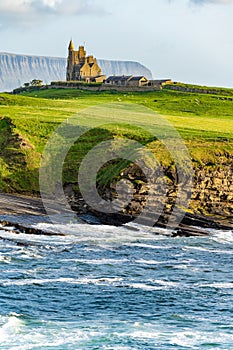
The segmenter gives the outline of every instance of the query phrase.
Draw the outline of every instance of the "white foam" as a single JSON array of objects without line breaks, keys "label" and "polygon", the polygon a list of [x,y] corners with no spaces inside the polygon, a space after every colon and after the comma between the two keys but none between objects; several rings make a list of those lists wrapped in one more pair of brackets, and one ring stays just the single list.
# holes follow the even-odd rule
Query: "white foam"
[{"label": "white foam", "polygon": [[176,287],[180,286],[180,282],[169,281],[156,279],[157,280],[152,279],[151,281],[153,281],[153,283],[156,283],[166,287]]},{"label": "white foam", "polygon": [[133,283],[128,285],[129,288],[138,289],[146,291],[152,291],[159,290],[162,288],[158,286],[149,285],[142,283]]},{"label": "white foam", "polygon": [[87,332],[77,329],[66,329],[66,326],[60,327],[62,325],[46,322],[46,324],[35,327],[37,328],[22,327],[17,327],[17,330],[14,334],[12,331],[12,326],[9,322],[9,326],[11,327],[11,331],[6,333],[7,335],[0,333],[1,337],[1,343],[0,347],[5,346],[4,348],[8,348],[12,350],[30,350],[35,348],[59,347],[57,346],[75,345],[82,344],[86,341],[93,337],[93,338],[99,333],[91,332]]},{"label": "white foam", "polygon": [[119,227],[104,225],[75,224],[69,224],[65,225],[59,224],[55,225],[46,223],[40,223],[33,226],[34,228],[52,233],[62,232],[66,236],[51,236],[19,233],[19,234],[9,231],[2,231],[1,236],[2,238],[22,243],[26,242],[33,244],[64,245],[77,243],[78,244],[86,244],[104,246],[115,244],[127,244],[139,241],[158,240],[159,238],[153,232],[140,230],[134,231],[123,226]]},{"label": "white foam", "polygon": [[156,279],[151,279],[146,282],[148,283],[131,283],[127,285],[129,288],[145,290],[146,291],[162,290],[167,289],[180,287],[179,286],[182,284],[179,282],[168,281]]},{"label": "white foam", "polygon": [[0,262],[4,262],[5,263],[10,264],[12,259],[10,258],[12,257],[8,256],[0,255]]},{"label": "white foam", "polygon": [[[193,246],[186,246],[181,249],[184,251],[193,251],[193,250],[206,252],[210,253],[219,254],[229,255],[233,255],[233,250],[221,249],[216,249],[213,247],[205,246],[207,247],[201,247],[195,246],[191,245]],[[216,238],[211,237],[211,240],[215,240],[218,241],[218,238],[214,239]],[[223,243],[222,241],[221,243]]]},{"label": "white foam", "polygon": [[164,263],[164,261],[148,260],[142,259],[138,259],[140,260],[135,260],[135,263],[149,265],[165,264]]},{"label": "white foam", "polygon": [[7,318],[5,322],[0,329],[0,336],[1,342],[12,339],[12,337],[16,336],[24,325],[24,323],[16,316],[13,315],[8,318]]},{"label": "white foam", "polygon": [[195,345],[195,348],[201,348],[205,343],[208,344],[210,349],[210,343],[214,344],[218,344],[222,347],[223,344],[228,344],[228,345],[233,342],[233,334],[230,334],[218,332],[213,332],[209,333],[208,331],[197,331],[193,329],[193,330],[188,331],[176,332],[176,335],[172,337],[171,338],[169,342],[172,345],[185,347],[189,348],[193,348]]},{"label": "white foam", "polygon": [[51,278],[45,279],[31,278],[19,280],[1,280],[0,285],[6,286],[10,286],[14,285],[16,286],[33,285],[43,285],[57,283],[63,283],[77,285],[82,285],[93,284],[91,285],[119,286],[136,289],[139,289],[148,291],[168,289],[173,288],[177,288],[182,284],[179,282],[168,281],[162,280],[157,280],[151,279],[144,283],[139,283],[135,282],[129,283],[129,281],[124,279],[120,277],[104,278],[106,277],[100,278],[86,278],[88,277],[80,278],[71,278],[61,277],[59,278]]},{"label": "white foam", "polygon": [[198,286],[203,287],[209,287],[213,288],[226,289],[233,289],[233,282],[216,282],[212,283],[206,284],[201,284]]},{"label": "white foam", "polygon": [[200,251],[207,252],[211,252],[213,251],[212,248],[197,246],[186,246],[182,249],[184,250],[193,251],[191,250]]},{"label": "white foam", "polygon": [[[152,348],[158,349],[163,347],[165,343],[177,349],[181,347],[199,349],[205,346],[210,348],[212,344],[228,349],[230,349],[233,342],[233,333],[219,329],[215,331],[207,323],[206,328],[202,330],[188,327],[181,328],[181,325],[174,326],[165,322],[161,323],[155,321],[151,323],[121,321],[114,319],[102,321],[97,319],[92,322],[79,321],[67,322],[58,322],[38,320],[37,323],[23,322],[20,315],[13,314],[8,317],[0,317],[0,322],[4,324],[0,329],[1,348],[15,350],[29,350],[37,348],[53,348],[57,347],[75,349],[83,349],[88,348],[92,345],[93,347],[105,338],[103,349],[125,350],[132,349],[134,342],[139,340],[148,344]],[[123,341],[128,340],[131,345],[130,347],[119,344]]]},{"label": "white foam", "polygon": [[140,330],[136,331],[134,331],[131,335],[132,338],[147,339],[155,339],[156,335],[157,336],[159,335],[152,332]]},{"label": "white foam", "polygon": [[155,227],[144,226],[144,225],[133,223],[135,222],[131,222],[129,223],[124,225],[124,227],[129,228],[135,228],[140,231],[144,232],[148,232],[153,234],[156,235],[170,236],[169,237],[172,235],[172,230],[169,230],[165,228]]},{"label": "white foam", "polygon": [[0,225],[0,231],[14,231],[15,229],[15,227],[13,226],[7,226],[7,227],[2,225],[1,223]]},{"label": "white foam", "polygon": [[63,259],[59,261],[64,262],[69,262],[80,263],[94,265],[120,265],[128,261],[127,259],[109,259],[105,258],[101,259],[77,259],[73,258],[75,259]]},{"label": "white foam", "polygon": [[233,243],[233,231],[215,231],[215,232],[211,238],[212,238],[212,240],[216,241],[216,242],[224,244],[229,243]]},{"label": "white foam", "polygon": [[[127,241],[134,241],[138,239],[154,239],[159,237],[154,234],[163,233],[167,233],[167,230],[154,228],[150,228],[138,225],[131,225],[129,224],[117,227],[116,226],[102,225],[76,224],[57,224],[39,223],[33,227],[39,229],[46,231],[53,232],[61,232],[65,234],[70,235],[76,236],[80,239],[86,238],[87,239],[96,239],[97,241],[105,239],[112,241],[124,240]],[[137,228],[137,230],[132,230],[129,228]]]},{"label": "white foam", "polygon": [[79,285],[85,284],[104,285],[110,285],[118,282],[118,283],[122,281],[122,278],[67,278],[59,277],[61,278],[57,278],[51,279],[53,278],[43,279],[32,279],[34,278],[29,279],[15,280],[14,281],[4,280],[0,281],[0,285],[7,286],[18,285],[16,286],[31,285],[41,285],[55,283],[80,284]]},{"label": "white foam", "polygon": [[[172,248],[172,246],[166,245],[162,246],[160,245],[154,244],[138,243],[140,242],[134,243],[133,242],[131,243],[126,244],[129,246],[135,247],[133,246],[137,247],[149,249],[154,249],[158,250],[156,249],[166,250],[170,248]],[[157,239],[154,237],[153,237],[156,242]]]}]

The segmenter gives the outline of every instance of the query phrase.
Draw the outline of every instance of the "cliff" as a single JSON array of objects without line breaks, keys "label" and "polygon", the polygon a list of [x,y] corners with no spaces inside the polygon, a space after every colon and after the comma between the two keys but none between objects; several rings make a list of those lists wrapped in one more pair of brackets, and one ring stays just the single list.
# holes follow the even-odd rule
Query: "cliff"
[{"label": "cliff", "polygon": [[[192,194],[189,208],[193,211],[208,215],[228,217],[229,219],[233,214],[233,172],[232,163],[229,159],[229,164],[221,164],[213,166],[204,166],[197,168],[194,167],[194,174]],[[123,171],[125,178],[129,177],[133,182],[136,181],[137,185],[135,190],[135,194],[130,205],[125,212],[127,214],[134,215],[140,213],[146,200],[146,196],[148,189],[147,185],[143,181],[144,174],[142,173],[136,168],[126,169]],[[166,176],[166,180],[168,187],[164,209],[164,213],[169,215],[171,213],[176,202],[178,190],[177,174],[169,168],[164,168],[163,171]],[[111,197],[114,192],[115,188],[113,187],[109,189],[100,187],[98,190],[105,198]],[[158,201],[163,202],[164,198],[163,194],[160,198],[160,193],[154,192],[154,204],[150,203],[156,212],[158,205]],[[125,187],[124,199],[126,202],[130,192],[130,187]]]},{"label": "cliff", "polygon": [[[45,83],[49,83],[52,81],[65,80],[66,66],[66,59],[64,58],[36,56],[11,54],[7,53],[0,53],[0,91],[10,91],[33,79],[41,79]],[[105,60],[99,59],[98,62],[102,69],[103,73],[108,76],[111,75],[143,75],[150,79],[152,78],[151,71],[140,63],[131,61],[123,61]]]}]

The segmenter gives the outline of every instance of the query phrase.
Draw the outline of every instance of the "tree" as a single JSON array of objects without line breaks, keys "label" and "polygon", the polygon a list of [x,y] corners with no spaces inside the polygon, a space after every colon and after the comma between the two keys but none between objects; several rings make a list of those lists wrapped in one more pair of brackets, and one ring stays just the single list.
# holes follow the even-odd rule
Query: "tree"
[{"label": "tree", "polygon": [[43,82],[42,80],[34,79],[33,79],[30,84],[32,85],[30,86],[42,86]]}]

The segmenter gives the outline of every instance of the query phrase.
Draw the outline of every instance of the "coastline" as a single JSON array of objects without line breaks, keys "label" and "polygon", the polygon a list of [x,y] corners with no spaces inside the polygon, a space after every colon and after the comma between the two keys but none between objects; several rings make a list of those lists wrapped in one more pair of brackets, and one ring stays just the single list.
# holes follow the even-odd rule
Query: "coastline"
[{"label": "coastline", "polygon": [[[18,232],[33,234],[62,235],[59,233],[53,233],[39,230],[33,227],[34,222],[49,222],[49,218],[43,206],[42,200],[39,198],[16,194],[10,194],[0,193],[0,223],[2,227],[10,227],[14,226]],[[180,236],[188,237],[195,236],[207,236],[210,234],[208,229],[224,230],[228,231],[233,229],[233,217],[211,216],[207,216],[196,213],[195,214],[186,212],[182,221],[174,231],[173,229],[171,236],[175,237]],[[81,224],[96,224],[120,226],[128,222],[132,221],[133,217],[128,215],[122,214],[107,215],[107,214],[95,212],[90,208],[84,207],[83,201],[80,200],[76,205],[78,204],[79,210],[76,210],[78,219]],[[164,216],[161,216],[155,226],[159,228],[165,228],[169,229],[164,222]],[[60,213],[56,209],[54,204],[54,214],[59,215]]]}]

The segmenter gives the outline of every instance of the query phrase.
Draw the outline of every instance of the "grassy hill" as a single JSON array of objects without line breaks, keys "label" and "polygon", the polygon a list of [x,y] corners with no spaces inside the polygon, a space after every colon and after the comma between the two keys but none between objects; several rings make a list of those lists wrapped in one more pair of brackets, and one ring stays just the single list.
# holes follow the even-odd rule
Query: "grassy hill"
[{"label": "grassy hill", "polygon": [[[217,89],[215,94],[190,93],[165,89],[161,91],[136,93],[96,92],[60,89],[44,90],[27,93],[20,95],[0,94],[0,190],[11,192],[38,193],[38,172],[42,151],[49,137],[60,123],[70,118],[80,111],[88,107],[110,102],[121,103],[132,103],[146,106],[164,116],[178,131],[188,148],[192,159],[194,168],[231,165],[233,152],[233,91],[229,89]],[[139,120],[115,120],[111,120],[111,115],[106,120],[110,125],[103,130],[93,130],[82,137],[81,144],[75,146],[75,152],[70,152],[69,160],[74,164],[71,172],[68,166],[64,171],[64,182],[75,182],[77,169],[82,158],[96,143],[110,137],[127,137],[145,144],[154,152],[164,167],[172,166],[172,159],[160,141],[153,139],[147,133],[143,133],[129,124],[143,122]],[[98,118],[89,120],[77,114],[79,126],[94,125]],[[149,118],[143,121],[148,127],[155,122]],[[75,159],[72,158],[75,153]]]}]

